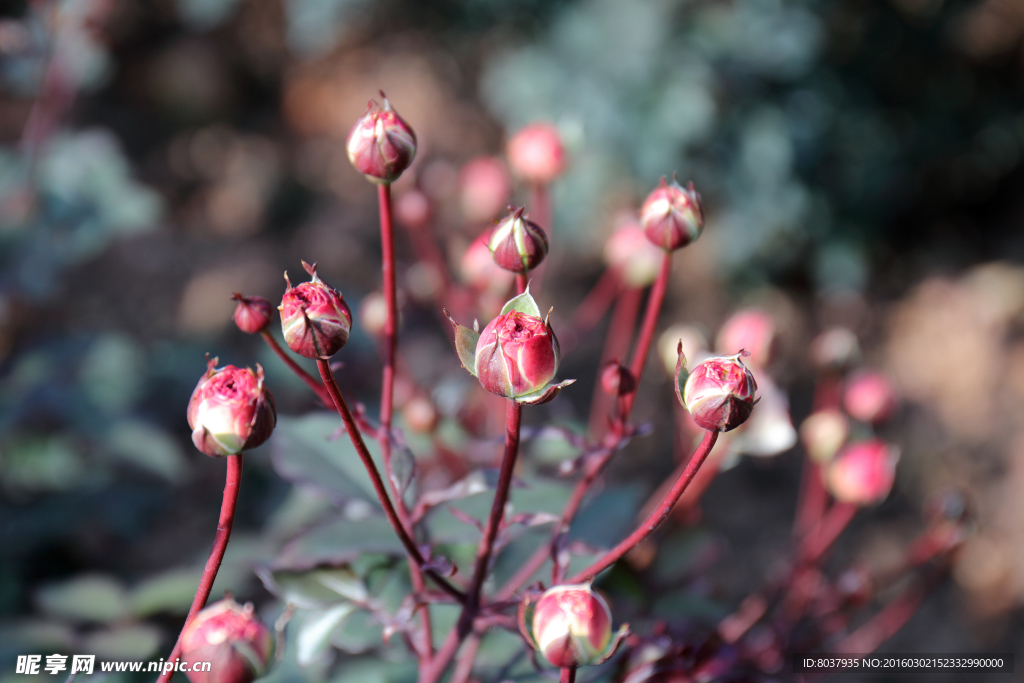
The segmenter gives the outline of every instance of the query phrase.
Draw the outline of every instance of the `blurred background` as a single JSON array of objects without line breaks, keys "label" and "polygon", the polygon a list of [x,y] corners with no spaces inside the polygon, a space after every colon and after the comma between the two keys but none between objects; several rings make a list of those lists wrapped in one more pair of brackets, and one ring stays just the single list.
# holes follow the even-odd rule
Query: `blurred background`
[{"label": "blurred background", "polygon": [[[903,452],[895,494],[853,525],[839,555],[883,564],[906,543],[928,495],[951,484],[967,490],[979,522],[947,581],[895,640],[894,652],[1024,651],[1024,411],[1024,107],[1024,2],[1008,0],[7,0],[0,9],[0,679],[13,678],[15,654],[83,651],[111,659],[165,656],[191,598],[216,525],[225,465],[192,448],[184,410],[208,352],[229,364],[263,363],[282,416],[299,416],[316,407],[312,396],[264,347],[234,328],[232,291],[280,300],[283,270],[301,277],[300,259],[315,262],[359,314],[380,285],[376,193],[346,160],[344,138],[379,87],[418,134],[418,158],[394,189],[397,196],[416,188],[432,203],[434,230],[457,272],[462,252],[493,216],[469,216],[459,169],[471,158],[500,154],[511,132],[538,119],[557,125],[568,152],[569,169],[553,186],[552,248],[540,303],[567,319],[602,273],[604,245],[622,211],[633,209],[664,175],[694,181],[705,201],[707,228],[700,241],[678,255],[662,328],[685,322],[710,338],[732,311],[753,304],[772,314],[780,339],[771,375],[787,394],[794,425],[810,413],[814,380],[807,347],[820,331],[838,324],[857,333],[864,365],[887,371],[904,399],[900,415],[884,432]],[[773,458],[746,458],[716,480],[705,499],[701,532],[718,547],[719,572],[694,597],[671,602],[670,616],[728,613],[786,551],[802,456],[797,446]],[[218,587],[273,610],[275,603],[252,572],[330,501],[304,497],[282,473],[271,443],[248,457],[235,533]],[[438,274],[418,266],[408,233],[399,232],[404,363],[443,416],[457,414],[467,384],[432,301]],[[636,411],[655,430],[610,471],[633,510],[671,470],[671,381],[653,357]],[[527,420],[585,426],[601,344],[599,334],[569,352],[560,375],[581,381]],[[340,357],[344,388],[375,412],[379,366],[374,340],[361,325]],[[511,200],[526,202],[526,188],[512,187]],[[462,443],[450,419],[447,444]]]}]

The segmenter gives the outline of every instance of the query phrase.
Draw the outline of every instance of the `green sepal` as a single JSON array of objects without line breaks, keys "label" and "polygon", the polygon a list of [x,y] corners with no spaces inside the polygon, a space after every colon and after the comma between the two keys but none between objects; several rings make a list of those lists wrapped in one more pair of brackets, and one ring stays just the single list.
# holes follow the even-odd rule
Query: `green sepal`
[{"label": "green sepal", "polygon": [[685,384],[689,376],[689,372],[686,365],[687,363],[683,350],[682,340],[680,340],[677,348],[678,358],[675,371],[674,382],[675,392],[681,406],[686,409],[683,394]]},{"label": "green sepal", "polygon": [[514,310],[524,314],[539,318],[542,316],[539,308],[529,291],[529,285],[527,285],[526,290],[521,294],[508,301],[501,310],[501,315],[505,315]]},{"label": "green sepal", "polygon": [[453,325],[455,332],[455,342],[456,350],[463,367],[475,377],[477,376],[475,358],[477,345],[480,335],[477,330],[468,328],[456,322],[449,314],[447,310],[443,311]]}]

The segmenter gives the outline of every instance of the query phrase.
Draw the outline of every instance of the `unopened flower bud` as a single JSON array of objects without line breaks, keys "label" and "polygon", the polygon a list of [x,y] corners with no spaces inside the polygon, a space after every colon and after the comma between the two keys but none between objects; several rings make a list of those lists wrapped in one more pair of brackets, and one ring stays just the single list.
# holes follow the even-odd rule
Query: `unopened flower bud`
[{"label": "unopened flower bud", "polygon": [[546,123],[535,123],[521,129],[508,141],[507,154],[513,174],[531,184],[544,185],[551,183],[562,173],[566,165],[566,155],[557,128]]},{"label": "unopened flower bud", "polygon": [[619,226],[606,241],[603,253],[605,262],[611,267],[618,270],[623,281],[631,287],[640,288],[651,285],[656,279],[661,268],[663,260],[663,252],[652,244],[646,237],[643,230],[632,216],[625,216],[619,222]]},{"label": "unopened flower bud", "polygon": [[181,655],[183,660],[189,662],[207,662],[211,664],[209,671],[202,667],[190,667],[186,674],[191,683],[249,683],[265,674],[270,663],[274,649],[274,640],[271,632],[254,613],[252,604],[241,606],[232,599],[228,598],[207,607],[198,613],[184,628],[181,635]]},{"label": "unopened flower bud", "polygon": [[192,393],[187,410],[187,421],[192,430],[192,441],[201,452],[213,457],[235,455],[260,445],[268,439],[276,425],[276,408],[272,394],[264,385],[263,369],[258,364],[256,372],[231,365],[215,369],[217,358],[208,360],[207,369]]},{"label": "unopened flower bud", "polygon": [[670,251],[684,247],[696,240],[702,232],[704,223],[700,197],[691,183],[688,188],[682,188],[675,179],[670,185],[663,177],[659,187],[649,194],[640,210],[640,223],[648,239],[657,246]]},{"label": "unopened flower bud", "polygon": [[898,460],[898,450],[878,439],[874,439],[849,445],[839,452],[829,465],[826,474],[826,485],[830,492],[838,501],[863,506],[878,504],[887,497],[894,483],[895,477],[895,467]]},{"label": "unopened flower bud", "polygon": [[488,239],[488,247],[496,264],[506,270],[517,273],[524,273],[539,265],[548,252],[548,243],[546,235],[541,227],[524,216],[525,208],[509,208],[511,213],[493,228]]},{"label": "unopened flower bud", "polygon": [[544,593],[534,607],[532,622],[532,633],[536,646],[547,661],[555,667],[572,668],[595,663],[604,657],[611,641],[612,631],[612,618],[610,610],[604,599],[587,584],[555,586]]},{"label": "unopened flower bud", "polygon": [[739,311],[730,317],[723,325],[718,334],[716,345],[718,352],[724,354],[735,353],[742,349],[747,350],[750,354],[747,361],[754,367],[765,367],[771,359],[775,337],[775,326],[771,316],[761,309],[752,308]]},{"label": "unopened flower bud", "polygon": [[511,180],[506,166],[501,159],[494,157],[480,157],[465,163],[459,175],[459,198],[463,215],[468,222],[477,224],[492,220],[506,208],[511,190]]},{"label": "unopened flower bud", "polygon": [[267,328],[273,318],[273,307],[270,301],[264,298],[256,296],[252,297],[245,297],[235,292],[232,298],[238,302],[232,318],[240,330],[248,334],[256,334]]},{"label": "unopened flower bud", "polygon": [[429,224],[431,213],[430,199],[422,192],[414,189],[403,193],[396,199],[394,208],[396,221],[403,227],[410,230],[421,230]]},{"label": "unopened flower bud", "polygon": [[311,276],[311,280],[293,287],[285,273],[285,279],[288,286],[279,308],[281,315],[284,338],[290,349],[307,358],[328,358],[342,348],[348,339],[352,323],[352,314],[340,293],[325,283],[317,276],[315,264],[311,265],[303,262],[303,266]]},{"label": "unopened flower bud", "polygon": [[732,356],[721,356],[709,358],[695,367],[689,374],[682,393],[682,402],[698,426],[709,431],[729,431],[743,424],[751,414],[755,401],[756,383],[752,373],[743,363],[739,354]]},{"label": "unopened flower bud", "polygon": [[636,388],[636,380],[630,369],[624,366],[617,361],[610,361],[604,365],[600,377],[601,388],[608,394],[612,396],[622,396],[633,392]]},{"label": "unopened flower bud", "polygon": [[892,416],[898,405],[898,398],[892,382],[885,374],[875,371],[862,371],[851,376],[845,384],[843,395],[843,404],[848,413],[856,420],[871,423],[880,423]]},{"label": "unopened flower bud", "polygon": [[438,419],[438,413],[430,399],[424,396],[416,396],[407,402],[402,410],[402,415],[409,428],[416,432],[426,434],[432,432],[437,425]]},{"label": "unopened flower bud", "polygon": [[353,166],[371,181],[379,183],[390,183],[400,177],[413,161],[416,151],[416,137],[412,129],[394,110],[382,92],[383,108],[371,99],[367,111],[355,124],[349,134],[346,147],[349,159]]},{"label": "unopened flower bud", "polygon": [[823,464],[829,462],[836,454],[846,441],[849,431],[848,419],[841,411],[834,409],[824,409],[816,412],[807,417],[801,425],[799,433],[805,449],[809,457],[816,462]]}]

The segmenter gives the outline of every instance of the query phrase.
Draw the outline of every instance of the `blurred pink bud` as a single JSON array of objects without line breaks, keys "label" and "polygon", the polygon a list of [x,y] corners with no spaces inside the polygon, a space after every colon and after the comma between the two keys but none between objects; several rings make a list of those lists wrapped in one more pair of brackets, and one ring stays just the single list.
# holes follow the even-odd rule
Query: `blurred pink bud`
[{"label": "blurred pink bud", "polygon": [[554,334],[548,323],[540,318],[514,309],[493,319],[481,332],[475,351],[475,372],[482,386],[490,392],[509,398],[518,398],[540,391],[555,377],[559,362],[559,346]]},{"label": "blurred pink bud", "polygon": [[412,129],[394,110],[382,92],[383,108],[371,99],[367,111],[354,125],[349,134],[346,146],[349,159],[353,166],[372,182],[390,183],[397,179],[412,162],[416,152],[416,136]]},{"label": "blurred pink bud", "polygon": [[276,425],[276,409],[273,396],[264,385],[263,369],[258,364],[256,372],[230,365],[217,369],[216,358],[208,360],[207,369],[192,393],[187,410],[187,421],[192,430],[192,441],[200,451],[214,458],[237,454],[260,445],[268,439]]},{"label": "blurred pink bud", "polygon": [[847,446],[839,452],[829,465],[826,474],[826,485],[831,493],[838,501],[863,506],[878,504],[887,497],[894,483],[895,477],[895,467],[898,460],[898,451],[893,447],[877,439],[873,439]]},{"label": "blurred pink bud", "polygon": [[629,286],[639,288],[648,286],[656,280],[663,261],[663,252],[652,244],[646,237],[643,230],[631,215],[619,221],[620,227],[614,231],[605,244],[604,257],[606,263],[620,272],[622,278]]},{"label": "blurred pink bud", "polygon": [[566,155],[557,128],[548,123],[534,123],[519,130],[509,141],[507,147],[507,154],[512,171],[515,175],[529,183],[540,185],[549,184],[562,173],[566,165]]},{"label": "blurred pink bud", "polygon": [[734,356],[721,356],[709,358],[695,367],[686,380],[682,396],[684,405],[698,426],[709,431],[729,431],[743,424],[751,414],[755,401],[756,381],[738,354]]},{"label": "blurred pink bud", "polygon": [[463,280],[477,290],[501,293],[507,292],[514,278],[514,274],[501,268],[495,263],[490,251],[487,239],[490,234],[485,232],[472,242],[463,255],[460,261],[460,273]]},{"label": "blurred pink bud", "polygon": [[898,398],[892,382],[885,374],[877,371],[862,371],[854,374],[846,381],[843,394],[843,404],[848,413],[856,420],[871,423],[880,423],[892,416],[898,406]]},{"label": "blurred pink bud", "polygon": [[280,310],[285,341],[292,350],[306,358],[328,358],[342,348],[348,339],[352,322],[352,314],[340,293],[319,279],[316,273],[316,264],[310,265],[303,261],[303,266],[311,276],[311,281],[292,287],[286,272],[285,277],[288,286],[281,303]]},{"label": "blurred pink bud", "polygon": [[509,215],[494,226],[488,239],[488,245],[495,263],[500,267],[511,272],[524,273],[539,265],[548,252],[548,243],[546,235],[541,227],[524,216],[525,207],[514,208],[509,206]]},{"label": "blurred pink bud", "polygon": [[464,217],[471,223],[482,223],[491,220],[500,214],[507,205],[511,190],[511,180],[505,163],[497,157],[477,157],[464,165],[459,176],[459,198]]},{"label": "blurred pink bud", "polygon": [[255,616],[252,604],[241,606],[232,599],[228,598],[207,607],[198,613],[184,628],[181,635],[181,657],[186,662],[211,662],[210,671],[204,671],[202,666],[185,672],[191,683],[249,683],[265,674],[270,663],[275,648],[271,631]]},{"label": "blurred pink bud", "polygon": [[394,208],[396,221],[404,228],[412,230],[424,229],[429,223],[431,212],[430,200],[423,192],[413,189],[403,193],[396,199]]},{"label": "blurred pink bud", "polygon": [[387,318],[387,304],[382,293],[378,292],[373,292],[364,297],[359,307],[359,321],[361,326],[368,334],[376,336],[382,334]]},{"label": "blurred pink bud", "polygon": [[810,458],[816,462],[824,464],[832,459],[846,441],[849,431],[849,424],[847,418],[841,411],[834,409],[825,409],[814,413],[807,417],[801,425],[799,432],[805,449]]},{"label": "blurred pink bud", "polygon": [[613,360],[605,364],[600,375],[600,381],[602,389],[608,394],[612,396],[620,396],[628,394],[632,392],[636,389],[636,381],[634,375],[628,368]]},{"label": "blurred pink bud", "polygon": [[811,362],[818,369],[841,369],[848,366],[859,358],[860,354],[859,342],[855,334],[847,328],[836,326],[825,330],[813,339],[809,347]]},{"label": "blurred pink bud", "polygon": [[256,334],[267,328],[273,317],[273,307],[270,301],[264,298],[256,296],[252,297],[245,297],[238,293],[234,293],[232,299],[238,302],[232,318],[240,330],[248,334]]},{"label": "blurred pink bud", "polygon": [[719,332],[716,343],[717,351],[724,354],[735,353],[745,348],[750,354],[749,363],[755,367],[765,367],[771,358],[775,336],[774,322],[768,313],[760,309],[746,309],[737,312],[725,322]]},{"label": "blurred pink bud", "polygon": [[413,398],[406,403],[402,410],[402,415],[409,428],[416,432],[425,434],[433,431],[438,421],[438,413],[430,399],[421,395]]},{"label": "blurred pink bud", "polygon": [[606,601],[592,589],[589,584],[555,586],[546,591],[535,605],[532,620],[532,634],[539,651],[549,663],[556,667],[567,668],[591,664],[602,659],[611,642],[612,630],[612,616]]},{"label": "blurred pink bud", "polygon": [[670,185],[663,176],[658,187],[648,195],[640,210],[640,223],[648,239],[658,247],[671,251],[684,247],[696,240],[702,232],[704,223],[700,197],[691,183],[688,188],[682,188],[675,179]]}]

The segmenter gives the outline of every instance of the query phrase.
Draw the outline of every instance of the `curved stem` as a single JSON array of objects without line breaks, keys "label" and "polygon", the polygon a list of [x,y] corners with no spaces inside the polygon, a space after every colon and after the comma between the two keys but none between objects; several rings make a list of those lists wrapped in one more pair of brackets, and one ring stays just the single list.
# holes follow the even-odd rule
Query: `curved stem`
[{"label": "curved stem", "polygon": [[[399,519],[375,464],[364,442],[350,410],[338,386],[327,359],[317,359],[317,365],[326,387],[330,393],[337,410],[343,421],[352,443],[364,465],[374,489],[387,517],[410,557],[421,569],[425,563],[425,560],[416,545],[403,526]],[[425,570],[444,591],[460,602],[464,600],[464,594],[433,570]]]},{"label": "curved stem", "polygon": [[706,431],[703,439],[676,483],[663,501],[640,526],[617,546],[591,565],[570,579],[567,583],[579,583],[587,579],[592,579],[599,573],[613,564],[631,550],[654,531],[667,517],[672,508],[686,490],[701,465],[710,453],[719,436],[717,431]]},{"label": "curved stem", "polygon": [[[242,469],[242,454],[228,456],[225,486],[215,539],[191,606],[182,630],[205,605],[222,562],[228,543],[235,515]],[[173,661],[181,653],[180,635],[166,661]],[[175,672],[166,670],[157,678],[157,683],[167,683]]]},{"label": "curved stem", "polygon": [[259,333],[268,345],[289,368],[304,382],[312,389],[326,406],[330,408],[334,406],[330,395],[320,383],[300,366],[285,352],[268,330],[264,329]]}]

